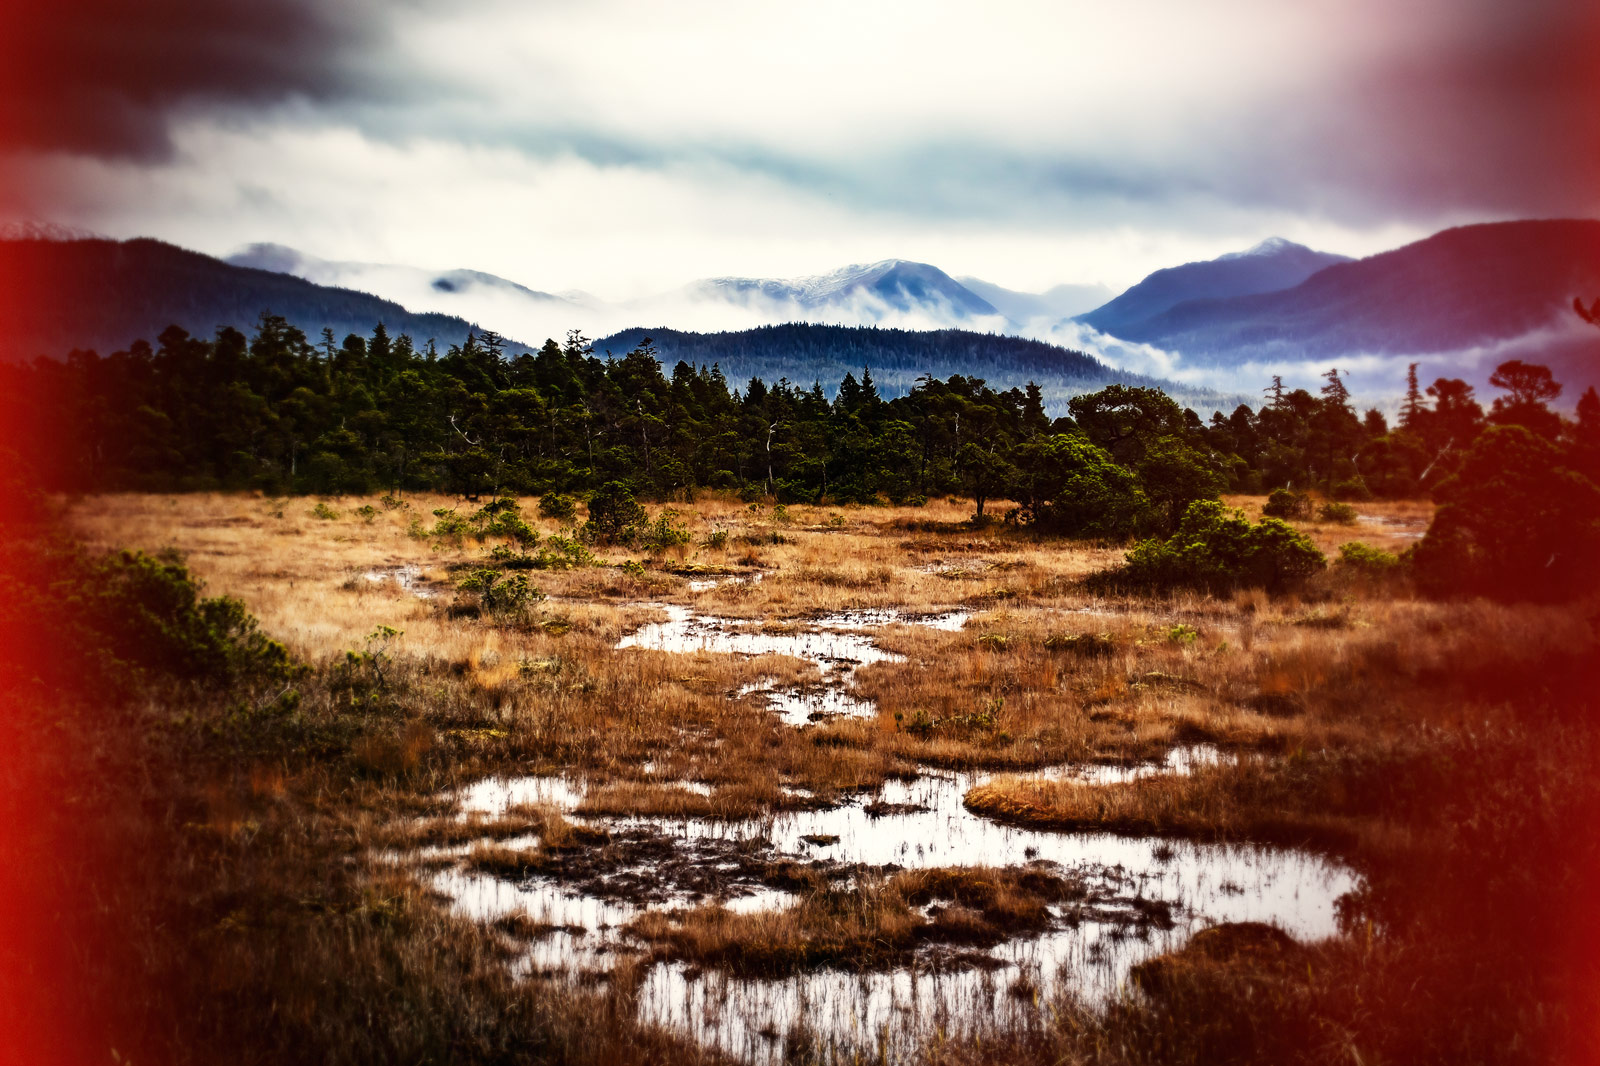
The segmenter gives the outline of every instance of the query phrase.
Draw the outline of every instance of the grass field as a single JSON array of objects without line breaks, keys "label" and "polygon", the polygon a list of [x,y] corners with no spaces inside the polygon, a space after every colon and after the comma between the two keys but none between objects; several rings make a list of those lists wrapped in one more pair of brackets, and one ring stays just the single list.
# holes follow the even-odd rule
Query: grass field
[{"label": "grass field", "polygon": [[[793,989],[824,974],[998,973],[1005,1010],[892,1044],[793,1027],[753,1039],[769,1058],[849,1059],[858,1052],[926,1062],[1330,1062],[1591,1061],[1574,996],[1595,988],[1591,936],[1595,610],[1421,599],[1399,578],[1368,578],[1335,565],[1294,594],[1114,596],[1089,593],[1081,580],[1120,561],[1124,547],[1041,539],[1025,528],[969,525],[969,502],[937,500],[922,508],[770,508],[715,497],[677,505],[692,542],[656,556],[598,547],[596,566],[524,572],[545,596],[512,616],[482,612],[457,585],[496,543],[415,534],[458,500],[413,498],[392,509],[367,499],[309,500],[202,494],[101,496],[65,501],[62,522],[90,548],[176,549],[211,593],[237,596],[311,670],[292,715],[261,724],[185,686],[155,687],[117,707],[39,708],[12,723],[61,731],[37,773],[57,801],[16,813],[39,821],[27,859],[64,901],[60,962],[77,989],[50,1008],[73,1014],[87,1046],[138,1061],[305,1061],[573,1061],[647,1062],[748,1057],[647,1004],[663,973],[702,989]],[[1174,922],[1144,895],[1063,864],[867,860],[854,840],[778,847],[785,818],[824,828],[877,802],[876,834],[920,824],[889,801],[934,779],[959,788],[969,831],[1048,841],[1126,839],[1153,850],[1245,845],[1337,864],[1357,887],[1338,904],[1339,924],[1309,941],[1250,923]],[[1008,946],[1083,927],[1151,944],[1116,994],[1095,1000],[1000,965]],[[630,912],[604,944],[535,913],[475,914],[440,888],[444,874],[533,889],[555,883]],[[1299,523],[1330,559],[1351,539],[1400,553],[1427,528],[1429,504],[1363,503],[1355,525]],[[462,788],[493,777],[571,782],[571,802],[527,801],[469,817],[457,808]],[[689,635],[686,651],[617,646],[651,633]],[[689,848],[662,826],[735,826]],[[767,701],[776,692],[820,713],[787,721]]]}]

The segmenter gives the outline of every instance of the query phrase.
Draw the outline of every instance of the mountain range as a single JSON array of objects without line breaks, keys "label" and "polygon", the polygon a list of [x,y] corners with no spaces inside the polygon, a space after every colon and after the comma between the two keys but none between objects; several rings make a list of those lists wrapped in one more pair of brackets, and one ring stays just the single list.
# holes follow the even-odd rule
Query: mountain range
[{"label": "mountain range", "polygon": [[1193,300],[1218,299],[1283,290],[1296,286],[1327,266],[1350,261],[1350,257],[1318,251],[1274,236],[1245,251],[1155,271],[1118,296],[1076,319],[1102,332],[1129,339],[1129,330],[1177,305]]},{"label": "mountain range", "polygon": [[[1138,315],[1124,316],[1109,311],[1157,275],[1105,306],[1078,319],[1118,338],[1183,353],[1186,358],[1229,364],[1287,355],[1327,359],[1354,354],[1427,354],[1498,345],[1542,331],[1582,325],[1570,309],[1573,297],[1600,295],[1600,220],[1536,220],[1455,227],[1395,250],[1354,261],[1340,261],[1311,272],[1293,285],[1245,292],[1206,294],[1153,302]],[[1221,260],[1192,266],[1223,267]]]},{"label": "mountain range", "polygon": [[[625,351],[620,338],[644,336],[640,321],[669,324],[649,331],[663,351],[745,352],[723,365],[731,378],[759,365],[760,376],[834,384],[839,373],[862,365],[854,354],[823,357],[817,337],[854,349],[853,333],[811,333],[798,363],[773,362],[777,335],[750,331],[787,322],[899,330],[960,330],[1044,341],[1053,353],[1079,348],[1118,366],[1196,385],[1254,391],[1269,373],[1306,385],[1331,363],[1359,373],[1352,386],[1371,395],[1398,392],[1406,360],[1424,363],[1423,376],[1461,376],[1482,385],[1495,362],[1514,357],[1546,362],[1576,392],[1600,379],[1600,333],[1570,311],[1573,297],[1600,297],[1600,220],[1531,220],[1457,227],[1382,254],[1354,260],[1273,237],[1245,251],[1156,271],[1119,295],[1089,286],[1059,286],[1043,294],[1020,293],[974,278],[957,279],[931,264],[891,259],[802,278],[711,277],[647,299],[612,304],[581,292],[545,293],[489,273],[322,260],[279,245],[253,245],[225,262],[151,240],[43,239],[0,240],[0,270],[16,281],[0,292],[0,358],[25,358],[81,346],[112,350],[173,323],[207,334],[223,323],[247,328],[263,309],[282,314],[309,332],[369,332],[374,322],[444,346],[489,327],[509,337],[512,353],[577,327]],[[985,349],[983,374],[999,385],[1019,384],[1045,367],[1024,347]],[[881,357],[884,386],[899,390],[899,365]],[[969,372],[941,362],[903,372]],[[768,355],[750,355],[756,336]],[[717,333],[746,339],[714,342]]]}]

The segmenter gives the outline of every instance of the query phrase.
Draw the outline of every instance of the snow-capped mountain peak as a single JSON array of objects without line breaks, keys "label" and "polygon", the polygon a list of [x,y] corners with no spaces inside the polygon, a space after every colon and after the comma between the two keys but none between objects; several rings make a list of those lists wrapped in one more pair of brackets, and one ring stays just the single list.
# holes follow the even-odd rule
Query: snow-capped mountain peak
[{"label": "snow-capped mountain peak", "polygon": [[1305,246],[1281,237],[1272,236],[1264,239],[1244,251],[1229,253],[1217,257],[1222,260],[1232,260],[1250,257],[1265,257],[1297,252],[1308,253],[1313,250]]}]

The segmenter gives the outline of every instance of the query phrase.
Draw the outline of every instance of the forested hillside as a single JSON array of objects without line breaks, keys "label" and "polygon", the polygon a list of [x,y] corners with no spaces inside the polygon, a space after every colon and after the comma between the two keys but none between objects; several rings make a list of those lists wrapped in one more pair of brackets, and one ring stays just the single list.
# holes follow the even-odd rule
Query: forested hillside
[{"label": "forested hillside", "polygon": [[665,329],[630,329],[596,341],[597,351],[622,354],[650,336],[664,363],[717,364],[730,380],[741,381],[757,376],[770,383],[785,378],[803,386],[820,382],[828,392],[847,375],[869,368],[881,394],[892,397],[907,395],[924,376],[974,375],[1007,384],[1037,383],[1050,407],[1062,406],[1070,396],[1110,384],[1159,385],[1169,384],[1111,367],[1085,353],[1030,339],[952,329],[920,331],[875,327],[788,323],[734,332],[696,333]]}]

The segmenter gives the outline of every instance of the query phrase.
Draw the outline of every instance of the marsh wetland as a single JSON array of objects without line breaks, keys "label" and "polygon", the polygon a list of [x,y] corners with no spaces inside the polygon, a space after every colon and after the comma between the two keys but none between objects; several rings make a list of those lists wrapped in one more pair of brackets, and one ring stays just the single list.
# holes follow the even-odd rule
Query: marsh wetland
[{"label": "marsh wetland", "polygon": [[[1528,720],[1526,679],[1575,684],[1593,647],[1593,621],[1574,609],[1422,600],[1402,584],[1335,568],[1292,594],[1121,593],[1084,580],[1114,564],[1123,549],[969,522],[964,500],[907,508],[771,508],[712,496],[674,507],[689,538],[655,553],[598,548],[576,564],[530,566],[495,536],[436,535],[416,518],[465,506],[447,498],[307,500],[202,495],[90,497],[67,505],[63,520],[86,546],[176,549],[210,592],[236,596],[314,677],[311,697],[273,714],[292,754],[235,754],[209,771],[187,844],[238,873],[187,900],[244,959],[288,924],[301,947],[259,972],[288,973],[275,1011],[317,1030],[330,953],[427,1012],[451,1012],[449,1047],[509,1060],[981,1062],[1050,1055],[1065,1061],[1209,1061],[1218,1047],[1300,1048],[1311,1061],[1405,1046],[1403,1034],[1352,1007],[1410,980],[1412,1005],[1454,994],[1418,975],[1454,956],[1416,917],[1449,893],[1475,889],[1447,826],[1460,816],[1459,775],[1494,783],[1490,772],[1551,775],[1551,766],[1509,766],[1504,751],[1553,760],[1549,719]],[[1369,503],[1358,531],[1372,545],[1398,552],[1428,521],[1424,505]],[[530,582],[515,611],[490,609],[494,584],[521,574]],[[380,1037],[388,1047],[431,1047],[433,1020]],[[1297,523],[1330,556],[1351,527]],[[337,749],[331,768],[305,769],[293,753]],[[587,1017],[604,1018],[607,1036],[588,1047]],[[1442,890],[1426,871],[1454,868]]]}]

